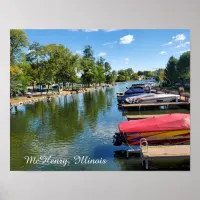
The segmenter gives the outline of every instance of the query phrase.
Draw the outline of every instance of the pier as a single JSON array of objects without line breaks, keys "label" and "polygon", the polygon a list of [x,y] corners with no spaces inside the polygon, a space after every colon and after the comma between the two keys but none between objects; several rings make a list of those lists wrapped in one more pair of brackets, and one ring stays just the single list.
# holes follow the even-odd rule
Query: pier
[{"label": "pier", "polygon": [[145,168],[145,169],[149,169],[149,161],[153,161],[152,162],[156,160],[162,161],[163,160],[189,160],[190,158],[190,145],[174,145],[172,146],[149,146],[147,150],[148,151],[143,150],[147,148],[142,148],[141,155],[141,160],[142,166],[146,167]]},{"label": "pier", "polygon": [[[158,161],[169,160],[173,160],[175,161],[180,160],[184,161],[185,160],[190,160],[190,145],[178,145],[160,146],[148,146],[148,143],[146,139],[144,137],[140,142],[140,153],[142,166],[146,168],[144,169],[149,169],[149,161],[153,161],[160,160]],[[145,144],[147,145],[142,145]]]},{"label": "pier", "polygon": [[122,104],[118,106],[121,107],[123,109],[127,109],[138,108],[140,110],[141,108],[154,107],[159,107],[163,106],[166,108],[164,109],[173,108],[177,106],[183,106],[187,108],[191,107],[190,106],[190,103],[188,102],[163,102],[165,103],[161,102],[163,103],[156,103],[140,104]]}]

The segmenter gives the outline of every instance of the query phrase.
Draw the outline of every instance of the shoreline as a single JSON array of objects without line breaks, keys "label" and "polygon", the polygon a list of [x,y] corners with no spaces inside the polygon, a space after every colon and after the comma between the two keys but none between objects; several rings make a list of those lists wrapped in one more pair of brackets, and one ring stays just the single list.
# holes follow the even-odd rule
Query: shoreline
[{"label": "shoreline", "polygon": [[76,94],[83,93],[100,89],[103,89],[112,86],[117,86],[115,85],[109,84],[106,86],[101,86],[88,88],[84,88],[76,91],[69,90],[65,91],[65,90],[58,92],[46,93],[41,95],[33,96],[30,98],[26,96],[22,96],[17,98],[18,99],[12,98],[10,98],[10,108],[14,107],[15,106],[30,104],[34,104],[34,103],[39,101],[48,100],[52,98],[54,98],[60,95],[61,96],[71,96],[72,94]]}]

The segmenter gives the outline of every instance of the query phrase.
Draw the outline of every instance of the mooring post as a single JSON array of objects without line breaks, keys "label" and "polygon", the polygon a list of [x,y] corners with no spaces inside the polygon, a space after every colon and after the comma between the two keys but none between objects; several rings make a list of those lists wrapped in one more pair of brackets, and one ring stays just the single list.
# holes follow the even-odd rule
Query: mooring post
[{"label": "mooring post", "polygon": [[145,160],[146,165],[146,169],[148,169],[148,159]]},{"label": "mooring post", "polygon": [[178,101],[178,97],[176,97],[176,104]]}]

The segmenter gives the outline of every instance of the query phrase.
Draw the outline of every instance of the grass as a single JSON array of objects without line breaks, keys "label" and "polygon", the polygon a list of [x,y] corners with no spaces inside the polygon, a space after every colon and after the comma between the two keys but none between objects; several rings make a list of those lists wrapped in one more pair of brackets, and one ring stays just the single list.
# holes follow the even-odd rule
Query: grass
[{"label": "grass", "polygon": [[19,100],[20,98],[19,97],[15,97],[14,100]]}]

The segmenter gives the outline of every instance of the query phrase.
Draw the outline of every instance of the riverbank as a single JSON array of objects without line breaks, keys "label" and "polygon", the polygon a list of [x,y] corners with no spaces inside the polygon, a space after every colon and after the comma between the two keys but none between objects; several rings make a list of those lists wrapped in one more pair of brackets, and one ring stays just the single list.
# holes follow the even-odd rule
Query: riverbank
[{"label": "riverbank", "polygon": [[105,86],[92,87],[88,88],[83,88],[76,91],[70,90],[64,90],[59,92],[43,93],[42,94],[38,93],[38,95],[35,95],[31,97],[23,96],[15,98],[11,98],[10,101],[10,106],[16,106],[26,104],[32,104],[39,101],[45,100],[49,100],[58,96],[69,96],[73,94],[75,94],[87,92],[112,86],[116,86],[115,85],[109,84]]}]

